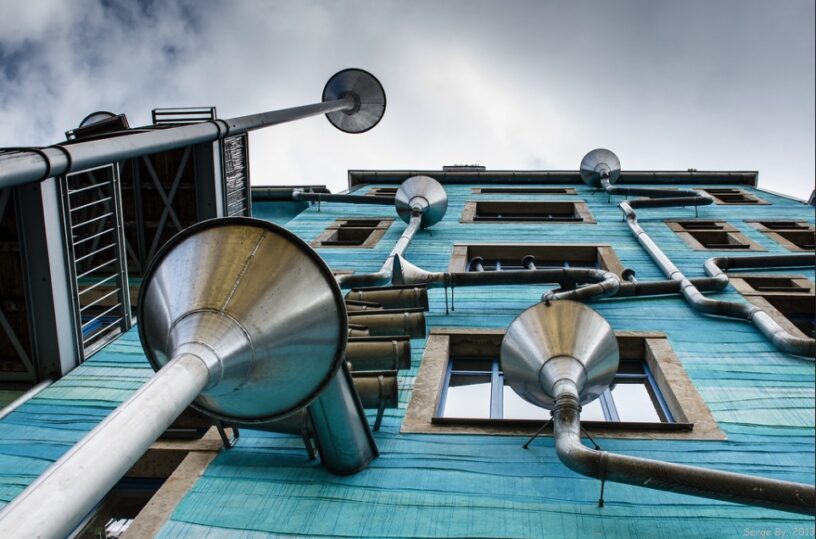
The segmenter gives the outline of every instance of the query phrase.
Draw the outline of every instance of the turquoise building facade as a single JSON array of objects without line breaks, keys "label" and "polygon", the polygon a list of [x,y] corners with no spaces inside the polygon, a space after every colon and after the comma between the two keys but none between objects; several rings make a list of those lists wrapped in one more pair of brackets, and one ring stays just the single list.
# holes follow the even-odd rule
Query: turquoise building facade
[{"label": "turquoise building facade", "polygon": [[[423,363],[428,357],[427,343],[435,334],[505,330],[514,319],[556,285],[497,285],[456,288],[454,298],[443,287],[428,290],[427,338],[411,339],[412,368],[398,372],[399,407],[386,409],[380,429],[374,435],[381,455],[362,471],[348,476],[334,475],[306,455],[300,437],[243,429],[237,446],[220,452],[175,500],[168,519],[160,525],[159,538],[346,537],[813,537],[813,517],[612,483],[605,485],[603,508],[598,505],[600,481],[573,473],[559,461],[549,432],[524,449],[525,435],[536,429],[529,424],[463,422],[472,433],[455,433],[442,422],[408,430],[404,424]],[[702,435],[696,422],[689,430],[603,429],[591,436],[605,451],[812,484],[816,467],[814,361],[782,354],[750,323],[697,313],[679,295],[600,299],[590,304],[621,335],[659,335],[666,343],[715,423]],[[518,172],[515,179],[465,171],[424,171],[442,183],[448,194],[448,211],[441,222],[416,234],[405,257],[427,271],[447,271],[456,246],[490,244],[531,244],[546,250],[546,246],[610,245],[622,267],[634,270],[639,281],[663,280],[664,275],[628,230],[616,198],[583,184],[575,171],[551,178]],[[7,503],[151,376],[135,327],[0,422],[0,502]],[[814,227],[813,206],[756,188],[753,181],[734,183],[722,181],[728,175],[679,172],[659,180],[668,187],[735,189],[762,202],[638,210],[640,224],[687,277],[704,277],[703,261],[713,256],[740,256],[744,249],[695,249],[666,220],[723,221],[754,246],[750,254],[791,254],[791,249],[753,221],[796,221]],[[389,206],[324,203],[293,212],[288,202],[253,200],[253,216],[280,224],[310,243],[337,220],[395,218],[374,247],[317,247],[318,252],[333,270],[377,271],[406,226]],[[594,222],[462,222],[467,204],[480,201],[585,203]],[[397,186],[406,173],[379,172],[375,175],[350,172],[350,190],[357,194]],[[812,307],[814,268],[754,271],[749,274],[809,280]],[[479,190],[494,188],[564,188],[571,194],[484,193]],[[710,296],[733,301],[747,301],[737,288],[731,286]],[[430,380],[440,391],[442,380]],[[368,410],[371,425],[377,411]]]}]

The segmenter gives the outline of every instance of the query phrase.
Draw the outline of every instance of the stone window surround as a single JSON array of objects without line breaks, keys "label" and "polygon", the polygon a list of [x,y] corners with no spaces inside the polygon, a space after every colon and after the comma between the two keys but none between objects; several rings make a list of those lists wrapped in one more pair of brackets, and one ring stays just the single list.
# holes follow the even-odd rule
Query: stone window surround
[{"label": "stone window surround", "polygon": [[[804,220],[798,220],[790,219],[786,220],[774,219],[752,219],[743,221],[755,228],[787,249],[792,251],[807,252],[812,250],[802,248],[779,233],[781,232],[809,232],[813,233],[816,227]],[[784,223],[793,222],[806,227],[804,229],[800,227],[794,228],[768,228],[764,223],[775,223],[773,222]]]},{"label": "stone window surround", "polygon": [[[686,373],[663,333],[622,331],[614,333],[619,340],[622,359],[645,359],[677,423],[673,424],[663,423],[650,428],[648,424],[585,422],[590,433],[612,438],[653,439],[723,440],[727,438],[719,428],[712,414]],[[430,332],[400,433],[507,435],[521,436],[530,435],[542,426],[542,420],[499,420],[481,419],[471,420],[435,419],[452,345],[461,349],[474,348],[481,354],[497,353],[505,330],[498,329],[446,328],[433,328]]]},{"label": "stone window surround", "polygon": [[494,194],[517,195],[535,195],[539,194],[556,195],[576,195],[578,191],[573,187],[475,187],[471,189],[472,194],[494,195]]},{"label": "stone window surround", "polygon": [[[345,249],[356,248],[372,248],[377,244],[394,221],[394,218],[372,217],[356,217],[339,218],[327,226],[325,230],[310,243],[310,246],[314,248],[341,248]],[[324,245],[324,241],[329,241],[334,234],[340,229],[345,226],[351,226],[351,228],[357,228],[347,223],[353,223],[356,221],[379,221],[375,227],[361,226],[358,228],[371,228],[371,232],[367,238],[359,245]]]},{"label": "stone window surround", "polygon": [[605,244],[539,244],[517,243],[473,243],[463,244],[455,243],[453,247],[448,272],[466,272],[470,259],[476,256],[480,256],[486,259],[495,258],[511,258],[520,260],[527,255],[532,255],[541,261],[554,260],[567,260],[571,258],[587,258],[595,257],[601,268],[620,276],[624,268],[611,245]]},{"label": "stone window surround", "polygon": [[[783,328],[793,335],[801,337],[808,337],[766,298],[796,298],[794,301],[803,301],[797,298],[806,297],[810,299],[804,300],[813,302],[816,289],[814,282],[802,275],[781,275],[775,274],[771,275],[753,274],[729,274],[729,281],[739,293],[750,303],[762,309]],[[789,279],[796,285],[802,287],[802,291],[793,292],[781,291],[776,292],[756,290],[748,281],[756,278],[770,278]]]},{"label": "stone window surround", "polygon": [[[709,251],[732,250],[739,251],[767,251],[763,247],[743,234],[734,226],[722,220],[702,219],[668,219],[664,221],[666,225],[680,237],[688,246],[694,250]],[[709,231],[726,233],[730,237],[741,244],[750,246],[746,249],[732,249],[712,247],[713,248],[706,247],[694,234],[702,231],[704,233]],[[686,228],[686,223],[713,223],[716,228]]]},{"label": "stone window surround", "polygon": [[[699,189],[707,193],[713,198],[716,205],[771,205],[766,200],[762,199],[757,196],[742,189],[733,187],[711,187],[707,188],[701,188]],[[727,195],[732,194],[737,195],[741,195],[749,200],[747,201],[733,202],[725,201],[719,198],[717,194],[723,194]],[[726,193],[722,191],[729,191]]]},{"label": "stone window surround", "polygon": [[[460,222],[471,224],[552,224],[597,224],[589,209],[587,202],[583,200],[574,201],[554,200],[519,201],[505,200],[480,200],[478,201],[468,201],[465,203]],[[516,207],[533,213],[537,210],[536,206],[540,206],[546,204],[557,204],[562,205],[569,204],[573,205],[575,212],[583,220],[579,221],[562,221],[557,219],[549,220],[508,220],[482,221],[476,220],[477,209],[477,205],[482,203],[497,204],[501,204]]]}]

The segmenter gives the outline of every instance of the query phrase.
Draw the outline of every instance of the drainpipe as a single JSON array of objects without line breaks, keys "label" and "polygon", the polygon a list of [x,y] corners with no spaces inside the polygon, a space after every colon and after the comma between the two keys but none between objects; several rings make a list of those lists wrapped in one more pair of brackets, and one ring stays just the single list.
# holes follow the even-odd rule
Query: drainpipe
[{"label": "drainpipe", "polygon": [[816,496],[813,486],[791,482],[634,457],[591,449],[581,444],[580,408],[577,386],[570,380],[562,380],[555,388],[555,404],[553,415],[555,446],[558,457],[567,467],[580,474],[602,480],[691,495],[809,515],[816,515]]},{"label": "drainpipe", "polygon": [[556,452],[560,460],[573,471],[594,478],[649,488],[811,515],[816,514],[816,489],[810,485],[633,457],[587,448],[581,442],[580,407],[593,401],[613,383],[619,365],[620,351],[611,326],[601,315],[581,303],[570,301],[559,301],[550,304],[538,303],[520,314],[509,326],[502,341],[500,360],[506,381],[520,397],[533,404],[553,411],[553,423]]},{"label": "drainpipe", "polygon": [[[681,294],[694,309],[704,313],[741,319],[751,322],[781,351],[789,354],[806,357],[813,360],[816,355],[816,339],[793,335],[777,323],[767,312],[751,304],[708,299],[700,291],[673,263],[638,223],[635,208],[646,208],[708,205],[714,201],[710,196],[691,190],[676,190],[648,188],[625,188],[612,186],[620,172],[620,162],[615,154],[607,150],[599,149],[591,152],[585,156],[581,164],[581,174],[585,182],[591,185],[599,184],[608,194],[660,197],[620,202],[619,207],[624,213],[628,226],[641,245],[669,279],[679,282]],[[798,255],[772,255],[765,257],[745,257],[753,260],[743,267],[781,267],[800,266],[804,263],[813,264]],[[706,262],[706,270],[712,278],[727,282],[727,277],[714,262]],[[739,264],[736,258],[727,257],[731,264]],[[725,261],[725,257],[715,260]]]}]

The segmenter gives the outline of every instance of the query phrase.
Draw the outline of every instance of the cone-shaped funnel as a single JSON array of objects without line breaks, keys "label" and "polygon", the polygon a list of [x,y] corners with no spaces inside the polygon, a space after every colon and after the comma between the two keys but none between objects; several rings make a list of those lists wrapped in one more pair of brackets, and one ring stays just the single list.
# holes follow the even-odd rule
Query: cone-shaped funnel
[{"label": "cone-shaped funnel", "polygon": [[583,180],[586,184],[596,187],[600,187],[600,179],[603,174],[607,174],[610,183],[614,184],[617,180],[619,176],[621,167],[619,159],[614,152],[607,149],[600,148],[591,151],[585,155],[580,164],[580,173]]},{"label": "cone-shaped funnel", "polygon": [[281,417],[308,404],[331,380],[343,359],[346,341],[347,323],[343,298],[329,268],[303,241],[277,225],[251,218],[226,218],[206,221],[187,229],[172,239],[154,259],[142,285],[139,303],[139,330],[144,348],[153,367],[158,370],[171,359],[183,353],[194,354],[206,362],[211,372],[209,384],[193,405],[211,416],[231,421],[262,422]]},{"label": "cone-shaped funnel", "polygon": [[411,213],[419,210],[422,214],[421,225],[424,228],[434,225],[444,217],[447,209],[447,195],[445,190],[439,182],[428,176],[420,175],[411,177],[402,182],[397,191],[395,198],[395,202],[397,213],[406,223],[410,221]]},{"label": "cone-shaped funnel", "polygon": [[332,76],[327,83],[323,92],[323,102],[331,101],[351,96],[355,102],[355,106],[352,110],[331,112],[326,114],[327,118],[335,127],[347,133],[360,133],[370,130],[380,121],[384,114],[386,106],[386,98],[384,90],[378,79],[366,71],[354,68],[349,68],[341,71]]},{"label": "cone-shaped funnel", "polygon": [[558,381],[566,378],[576,383],[581,403],[585,404],[595,399],[612,383],[618,367],[619,359],[618,345],[609,323],[595,311],[578,302],[563,300],[549,304],[539,303],[520,314],[509,326],[502,343],[501,352],[501,365],[506,380],[521,397],[534,404],[551,410],[554,405],[554,386]]}]

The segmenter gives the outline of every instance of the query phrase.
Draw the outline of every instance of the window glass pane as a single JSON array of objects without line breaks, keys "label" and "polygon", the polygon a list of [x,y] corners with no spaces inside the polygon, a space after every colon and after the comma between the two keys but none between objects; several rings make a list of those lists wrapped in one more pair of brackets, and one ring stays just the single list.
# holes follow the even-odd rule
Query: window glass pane
[{"label": "window glass pane", "polygon": [[545,420],[549,419],[551,415],[549,410],[539,407],[524,400],[509,386],[505,385],[503,388],[503,419],[538,419]]},{"label": "window glass pane", "polygon": [[661,420],[647,386],[644,381],[632,381],[633,383],[627,381],[623,382],[617,382],[612,388],[612,395],[620,420],[624,422],[660,422]]},{"label": "window glass pane", "polygon": [[580,419],[584,421],[606,421],[601,404],[600,396],[599,398],[587,404],[583,405],[580,415]]},{"label": "window glass pane", "polygon": [[471,418],[490,418],[491,390],[491,377],[484,375],[461,375],[451,374],[450,383],[447,391],[444,409],[442,417]]},{"label": "window glass pane", "polygon": [[492,368],[493,359],[473,358],[455,358],[451,360],[452,364],[452,371],[475,371],[490,372]]}]

